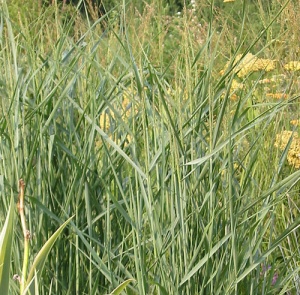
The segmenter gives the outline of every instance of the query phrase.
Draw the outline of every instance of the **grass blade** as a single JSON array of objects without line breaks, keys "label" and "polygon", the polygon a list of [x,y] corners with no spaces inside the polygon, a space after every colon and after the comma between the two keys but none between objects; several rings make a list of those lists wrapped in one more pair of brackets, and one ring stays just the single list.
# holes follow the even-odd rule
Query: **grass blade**
[{"label": "grass blade", "polygon": [[126,287],[129,283],[135,281],[134,279],[129,279],[127,280],[122,283],[115,289],[111,292],[111,295],[117,295],[121,294],[121,293]]},{"label": "grass blade", "polygon": [[[40,277],[47,258],[49,253],[55,242],[63,230],[69,223],[73,217],[74,216],[72,216],[60,226],[57,230],[48,240],[44,245],[35,258],[28,275],[27,280],[24,288],[28,288],[29,285],[34,277],[35,276]],[[35,292],[32,293],[35,294]]]},{"label": "grass blade", "polygon": [[0,235],[0,291],[1,295],[7,295],[9,291],[10,272],[11,258],[12,245],[14,228],[14,201],[12,197],[11,199],[10,206],[6,220]]}]

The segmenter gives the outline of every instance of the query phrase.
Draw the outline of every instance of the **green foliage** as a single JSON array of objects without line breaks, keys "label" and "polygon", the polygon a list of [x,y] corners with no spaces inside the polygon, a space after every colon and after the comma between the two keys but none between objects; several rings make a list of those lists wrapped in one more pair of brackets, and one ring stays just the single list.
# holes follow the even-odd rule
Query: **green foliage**
[{"label": "green foliage", "polygon": [[0,290],[1,294],[5,295],[9,294],[9,290],[10,272],[9,273],[11,262],[11,258],[12,246],[14,227],[14,207],[13,198],[11,198],[8,214],[6,218],[5,223],[2,229],[0,236]]},{"label": "green foliage", "polygon": [[[163,1],[152,1],[136,10],[133,2],[111,3],[113,11],[92,21],[75,13],[65,17],[60,7],[48,7],[31,23],[15,20],[18,30],[10,26],[8,12],[1,15],[5,26],[1,40],[0,61],[2,70],[1,87],[0,154],[3,160],[0,165],[1,210],[8,211],[7,195],[16,191],[16,180],[23,177],[26,182],[28,225],[33,236],[29,265],[45,265],[43,272],[31,270],[27,283],[40,294],[118,294],[125,291],[129,294],[264,294],[299,294],[298,273],[299,180],[300,172],[288,164],[289,145],[281,150],[274,146],[276,134],[291,127],[289,120],[298,116],[298,73],[286,70],[283,65],[289,60],[280,59],[283,47],[297,55],[296,49],[287,44],[276,52],[272,34],[280,32],[279,40],[286,34],[280,19],[292,2],[280,6],[265,4],[261,7],[250,2],[224,3],[218,0],[213,4],[200,1],[194,9],[190,2],[179,14],[167,14],[177,10],[171,3],[169,8]],[[241,77],[241,68],[251,54],[277,64],[270,72],[263,68],[251,70]],[[73,215],[73,219],[57,240],[47,258],[32,255],[42,249],[46,255],[51,247],[42,248],[47,240],[54,241],[58,234],[51,238],[58,225]],[[13,246],[11,269],[21,271],[22,239],[16,239]],[[276,100],[267,95],[276,87],[265,87],[263,81],[273,80],[284,99]],[[285,75],[283,81],[277,82],[278,75]],[[16,236],[21,238],[22,234],[17,228]],[[10,292],[16,291],[11,281]]]},{"label": "green foliage", "polygon": [[9,1],[8,4],[9,14],[11,19],[16,21],[20,19],[21,18],[26,18],[30,21],[35,19],[38,18],[38,17],[41,12],[42,4],[41,0],[33,1],[28,1],[17,0],[13,1]]}]

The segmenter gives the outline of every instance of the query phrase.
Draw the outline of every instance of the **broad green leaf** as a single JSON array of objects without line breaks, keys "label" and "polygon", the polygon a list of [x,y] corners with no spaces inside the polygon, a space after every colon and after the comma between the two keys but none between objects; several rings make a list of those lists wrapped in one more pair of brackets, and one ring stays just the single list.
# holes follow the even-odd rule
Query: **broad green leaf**
[{"label": "broad green leaf", "polygon": [[121,293],[126,287],[130,282],[135,281],[134,279],[129,279],[120,284],[117,288],[112,291],[111,295],[117,295],[121,294]]},{"label": "broad green leaf", "polygon": [[38,280],[41,275],[42,271],[48,255],[55,242],[65,227],[66,227],[73,217],[74,216],[72,216],[60,226],[56,232],[51,236],[41,249],[35,258],[26,281],[25,288],[27,288],[30,284],[34,276],[37,276]]},{"label": "broad green leaf", "polygon": [[10,277],[9,278],[10,272],[11,255],[13,235],[14,221],[14,201],[12,197],[11,200],[8,214],[0,236],[0,295],[4,295],[8,294]]}]

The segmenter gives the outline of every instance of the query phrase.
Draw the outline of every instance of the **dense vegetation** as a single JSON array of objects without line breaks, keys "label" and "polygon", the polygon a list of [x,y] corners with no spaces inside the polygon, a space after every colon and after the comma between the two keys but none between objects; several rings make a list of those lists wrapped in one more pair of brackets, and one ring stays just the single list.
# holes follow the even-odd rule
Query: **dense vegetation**
[{"label": "dense vegetation", "polygon": [[21,294],[29,284],[31,294],[118,294],[116,288],[126,280],[126,294],[300,294],[299,267],[299,195],[300,159],[299,110],[300,74],[298,15],[300,8],[299,1],[268,0],[248,1],[137,1],[103,1],[97,5],[91,1],[79,1],[73,5],[60,2],[16,1],[1,3],[0,58],[1,69],[0,86],[1,99],[0,136],[0,229],[0,294]]}]

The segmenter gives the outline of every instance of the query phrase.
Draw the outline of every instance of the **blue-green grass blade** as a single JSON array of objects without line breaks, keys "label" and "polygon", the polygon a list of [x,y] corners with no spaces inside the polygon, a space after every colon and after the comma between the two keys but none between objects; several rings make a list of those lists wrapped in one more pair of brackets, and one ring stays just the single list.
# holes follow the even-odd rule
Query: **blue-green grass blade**
[{"label": "blue-green grass blade", "polygon": [[181,286],[185,283],[197,272],[201,269],[201,268],[208,260],[210,258],[221,248],[223,244],[227,242],[228,240],[232,235],[232,233],[230,233],[225,236],[212,248],[210,252],[205,255],[193,268],[192,270],[183,277],[180,283],[180,287]]},{"label": "blue-green grass blade", "polygon": [[14,202],[12,197],[11,200],[8,214],[6,218],[5,223],[1,232],[0,237],[0,294],[3,295],[9,294],[9,285],[10,277],[11,254],[13,237],[14,225]]}]

